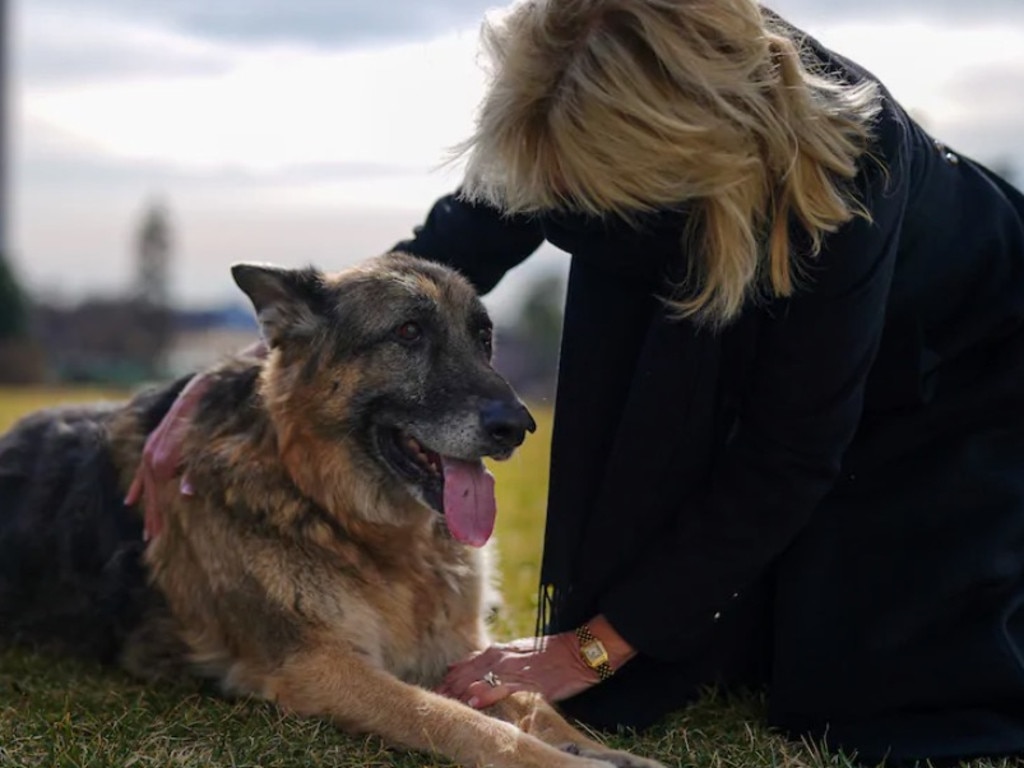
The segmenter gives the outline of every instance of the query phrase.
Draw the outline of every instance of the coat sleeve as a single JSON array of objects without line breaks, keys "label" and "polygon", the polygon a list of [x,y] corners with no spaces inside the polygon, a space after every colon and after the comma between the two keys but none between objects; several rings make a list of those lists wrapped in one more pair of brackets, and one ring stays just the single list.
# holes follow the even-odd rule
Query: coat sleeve
[{"label": "coat sleeve", "polygon": [[503,214],[493,207],[467,202],[454,193],[438,200],[433,206],[424,223],[415,229],[413,238],[397,244],[391,249],[408,253],[452,267],[464,275],[480,293],[486,293],[495,287],[505,273],[522,262],[538,248],[544,239],[541,225],[535,218],[523,215],[511,216]]},{"label": "coat sleeve", "polygon": [[808,521],[818,504],[835,484],[844,454],[861,419],[865,383],[881,334],[906,199],[905,183],[875,167],[875,173],[862,172],[858,186],[861,198],[873,215],[872,223],[857,218],[826,238],[821,254],[811,264],[807,288],[767,313],[760,330],[753,369],[740,410],[739,421],[705,492],[694,497],[694,506],[637,561],[641,564],[604,596],[599,607],[612,625],[641,653],[666,660],[682,659],[707,634],[734,594],[755,581]]}]

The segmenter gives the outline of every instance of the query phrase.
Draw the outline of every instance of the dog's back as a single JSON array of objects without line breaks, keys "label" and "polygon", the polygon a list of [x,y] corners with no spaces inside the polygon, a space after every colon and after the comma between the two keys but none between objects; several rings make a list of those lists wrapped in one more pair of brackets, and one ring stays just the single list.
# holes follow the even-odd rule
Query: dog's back
[{"label": "dog's back", "polygon": [[[120,473],[110,449],[108,423],[122,404],[59,408],[28,415],[0,439],[0,642],[28,644],[112,662],[152,596],[141,560],[143,549],[141,517],[124,505]],[[152,430],[164,415],[185,382],[180,382],[141,394],[132,402],[144,431]]]}]

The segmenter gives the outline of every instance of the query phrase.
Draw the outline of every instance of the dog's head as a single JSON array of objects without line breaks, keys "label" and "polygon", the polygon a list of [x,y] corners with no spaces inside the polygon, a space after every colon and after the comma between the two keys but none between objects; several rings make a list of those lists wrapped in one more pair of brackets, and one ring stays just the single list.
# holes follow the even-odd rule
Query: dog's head
[{"label": "dog's head", "polygon": [[232,268],[233,278],[253,303],[271,352],[263,376],[263,390],[285,453],[298,442],[311,443],[295,453],[318,467],[292,467],[290,471],[317,474],[317,485],[348,494],[351,509],[376,522],[401,523],[393,497],[403,494],[444,515],[454,537],[471,545],[482,545],[492,533],[495,515],[493,479],[481,463],[484,457],[506,459],[536,425],[505,379],[491,367],[492,322],[471,284],[450,269],[402,254],[388,254],[336,275],[326,275],[313,269],[291,270],[242,263]]}]

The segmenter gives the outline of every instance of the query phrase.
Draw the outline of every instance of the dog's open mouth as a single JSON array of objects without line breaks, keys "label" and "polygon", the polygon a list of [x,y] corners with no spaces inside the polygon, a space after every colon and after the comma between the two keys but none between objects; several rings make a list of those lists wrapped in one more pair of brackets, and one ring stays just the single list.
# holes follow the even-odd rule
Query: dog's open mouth
[{"label": "dog's open mouth", "polygon": [[445,516],[446,523],[453,537],[463,543],[478,547],[487,542],[493,532],[496,516],[496,507],[493,477],[480,459],[466,460],[444,456],[428,449],[409,434],[393,429],[382,435],[381,446],[384,457],[399,475],[418,488],[425,502],[434,509]]}]

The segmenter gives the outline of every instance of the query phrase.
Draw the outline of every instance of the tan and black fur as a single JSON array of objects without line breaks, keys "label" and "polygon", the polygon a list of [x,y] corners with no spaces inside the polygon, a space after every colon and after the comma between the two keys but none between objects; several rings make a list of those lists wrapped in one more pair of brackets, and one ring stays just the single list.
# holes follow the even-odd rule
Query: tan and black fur
[{"label": "tan and black fur", "polygon": [[0,440],[0,637],[107,658],[144,677],[187,672],[213,678],[226,692],[256,694],[294,713],[325,718],[348,730],[377,733],[393,744],[440,753],[462,764],[526,767],[656,766],[582,736],[537,697],[517,693],[485,714],[431,692],[450,664],[489,644],[485,619],[493,604],[486,551],[458,542],[446,526],[436,464],[443,455],[470,462],[508,456],[534,426],[526,409],[490,364],[490,320],[468,283],[444,267],[393,253],[334,276],[250,265],[235,266],[234,279],[253,302],[271,351],[267,360],[233,359],[214,372],[184,441],[185,471],[195,492],[182,496],[176,480],[158,491],[165,527],[147,547],[142,543],[140,514],[120,501],[140,461],[144,440],[160,420],[185,382],[144,393],[124,405],[45,411],[24,420]]}]

